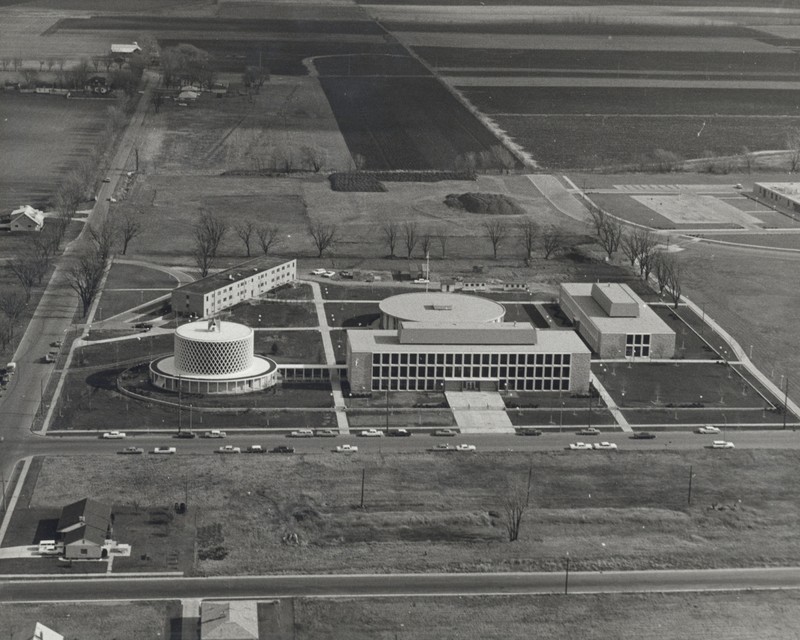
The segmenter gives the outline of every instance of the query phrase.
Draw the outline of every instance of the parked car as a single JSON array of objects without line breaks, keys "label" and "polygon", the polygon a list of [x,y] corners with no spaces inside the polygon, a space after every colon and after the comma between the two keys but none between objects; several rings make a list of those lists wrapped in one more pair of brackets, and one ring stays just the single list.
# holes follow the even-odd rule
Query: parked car
[{"label": "parked car", "polygon": [[44,362],[48,363],[52,363],[56,361],[57,357],[57,353],[55,353],[51,351],[46,354],[43,358]]},{"label": "parked car", "polygon": [[227,434],[225,431],[215,430],[207,431],[203,434],[203,438],[225,438]]},{"label": "parked car", "polygon": [[292,447],[283,445],[279,445],[270,450],[271,453],[289,454],[293,454],[296,450]]},{"label": "parked car", "polygon": [[719,440],[714,440],[710,446],[713,449],[731,449],[735,448],[735,444],[729,441]]},{"label": "parked car", "polygon": [[126,438],[126,433],[118,431],[111,431],[103,433],[102,438],[107,439],[122,439]]},{"label": "parked car", "polygon": [[153,454],[175,454],[177,450],[176,451],[176,447],[155,447],[152,451]]},{"label": "parked car", "polygon": [[312,276],[313,275],[320,276],[326,273],[327,271],[326,269],[322,268],[318,268],[311,271]]},{"label": "parked car", "polygon": [[336,276],[336,272],[332,271],[323,271],[325,272],[321,274],[322,277],[327,278],[332,278]]},{"label": "parked car", "polygon": [[110,178],[106,177],[102,179],[103,184],[104,183],[109,183],[111,182]]},{"label": "parked car", "polygon": [[591,443],[578,442],[569,444],[568,449],[573,450],[590,450],[593,448]]},{"label": "parked car", "polygon": [[603,441],[604,442],[594,443],[593,447],[597,450],[617,450],[618,446],[614,443]]},{"label": "parked car", "polygon": [[247,447],[246,452],[249,453],[264,453],[265,449],[260,445],[251,445]]},{"label": "parked car", "polygon": [[456,450],[456,447],[448,443],[440,443],[429,449],[429,451],[434,452],[452,452]]},{"label": "parked car", "polygon": [[152,329],[152,325],[148,323],[144,322],[140,322],[142,323],[137,323],[133,325],[135,329],[139,329],[144,331],[148,331]]},{"label": "parked car", "polygon": [[390,437],[409,437],[412,435],[410,431],[400,428],[402,429],[393,429],[389,431],[387,435]]},{"label": "parked car", "polygon": [[516,430],[518,435],[529,436],[538,436],[542,435],[542,431],[538,429],[532,428],[524,428]]},{"label": "parked car", "polygon": [[133,446],[130,446],[118,451],[118,454],[128,455],[133,454],[143,454],[145,449]]},{"label": "parked car", "polygon": [[226,445],[221,447],[217,451],[218,453],[227,454],[241,454],[241,448],[237,446],[230,445]]},{"label": "parked car", "polygon": [[362,437],[383,437],[384,434],[380,431],[376,429],[372,428],[366,430],[362,430],[359,435]]},{"label": "parked car", "polygon": [[342,278],[347,279],[352,279],[354,278],[354,274],[350,271],[345,270],[339,272],[339,276]]},{"label": "parked car", "polygon": [[310,429],[302,429],[293,431],[288,434],[288,437],[299,438],[309,438],[314,436],[314,432]]},{"label": "parked car", "polygon": [[649,432],[643,431],[641,432],[636,432],[632,435],[632,439],[655,439],[656,435]]},{"label": "parked car", "polygon": [[315,437],[335,437],[338,435],[336,431],[329,429],[319,429],[314,432]]},{"label": "parked car", "polygon": [[598,435],[600,434],[600,430],[594,427],[587,427],[577,431],[577,435]]},{"label": "parked car", "polygon": [[358,451],[358,446],[347,444],[337,445],[333,452],[344,453],[353,453]]},{"label": "parked car", "polygon": [[429,284],[430,280],[426,278],[418,278],[413,280],[414,285],[415,284]]},{"label": "parked car", "polygon": [[476,452],[476,446],[471,444],[460,444],[455,446],[456,450],[456,451],[463,452]]},{"label": "parked car", "polygon": [[50,346],[54,348],[59,348],[62,346],[62,342],[61,340],[57,340],[50,343]]},{"label": "parked car", "polygon": [[717,427],[710,425],[706,425],[697,429],[697,433],[702,434],[718,434],[722,431]]},{"label": "parked car", "polygon": [[175,438],[184,439],[192,439],[196,437],[196,434],[192,431],[185,430],[181,430],[174,435]]},{"label": "parked car", "polygon": [[457,431],[453,429],[443,428],[441,429],[437,429],[433,431],[433,436],[444,436],[451,437],[457,435]]}]

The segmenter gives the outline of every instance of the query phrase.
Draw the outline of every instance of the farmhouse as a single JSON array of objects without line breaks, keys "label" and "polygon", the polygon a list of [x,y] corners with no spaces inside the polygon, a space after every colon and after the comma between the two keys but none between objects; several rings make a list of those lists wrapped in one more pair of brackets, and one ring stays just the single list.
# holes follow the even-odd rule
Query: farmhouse
[{"label": "farmhouse", "polygon": [[296,280],[296,260],[284,261],[263,257],[243,263],[232,268],[206,277],[173,290],[171,299],[173,311],[178,315],[202,317],[208,317],[237,304],[262,295],[276,288]]},{"label": "farmhouse", "polygon": [[64,557],[68,559],[99,559],[107,556],[107,550],[106,546],[111,536],[111,507],[88,498],[64,506],[57,525],[57,533],[64,544]]},{"label": "farmhouse", "polygon": [[570,331],[537,329],[529,323],[502,321],[506,309],[493,301],[464,295],[435,292],[394,296],[381,302],[381,331],[352,330],[347,332],[347,371],[352,391],[360,393],[379,390],[487,390],[568,391],[583,394],[589,389],[590,351],[577,335]]},{"label": "farmhouse", "polygon": [[800,183],[755,183],[753,189],[753,197],[780,211],[794,215],[800,213]]},{"label": "farmhouse", "polygon": [[253,601],[224,601],[216,602],[204,601],[201,606],[200,636],[201,640],[258,640],[259,636],[257,603]]},{"label": "farmhouse", "polygon": [[603,358],[672,358],[675,351],[675,332],[627,285],[619,283],[565,283],[560,286],[560,307],[574,324],[577,331],[586,341],[593,351]]},{"label": "farmhouse", "polygon": [[125,56],[134,54],[142,51],[141,47],[135,41],[131,44],[111,44],[111,54],[118,56]]},{"label": "farmhouse", "polygon": [[24,205],[19,208],[11,212],[10,219],[10,231],[15,232],[42,231],[44,223],[44,216],[43,212],[27,205]]}]

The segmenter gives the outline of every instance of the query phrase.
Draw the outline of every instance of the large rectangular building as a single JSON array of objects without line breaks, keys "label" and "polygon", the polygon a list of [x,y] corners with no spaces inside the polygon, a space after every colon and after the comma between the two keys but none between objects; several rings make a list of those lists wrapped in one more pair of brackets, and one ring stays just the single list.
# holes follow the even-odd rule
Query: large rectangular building
[{"label": "large rectangular building", "polygon": [[675,353],[675,333],[628,285],[619,283],[565,283],[560,286],[560,305],[562,310],[574,324],[575,328],[593,350],[602,358],[672,358]]},{"label": "large rectangular building", "polygon": [[348,330],[347,357],[348,377],[352,391],[359,393],[382,390],[431,391],[435,390],[540,391],[565,391],[578,394],[588,392],[590,373],[590,351],[574,332],[558,330],[538,330],[528,323],[441,323],[403,322],[398,330]]},{"label": "large rectangular building", "polygon": [[778,210],[792,215],[793,217],[800,213],[800,183],[794,182],[788,182],[786,183],[755,183],[752,194],[757,200],[761,201]]},{"label": "large rectangular building", "polygon": [[177,288],[172,293],[172,309],[176,314],[185,316],[208,317],[244,301],[258,297],[276,288],[296,280],[296,260],[285,261],[266,257],[262,257],[238,265],[226,270]]}]

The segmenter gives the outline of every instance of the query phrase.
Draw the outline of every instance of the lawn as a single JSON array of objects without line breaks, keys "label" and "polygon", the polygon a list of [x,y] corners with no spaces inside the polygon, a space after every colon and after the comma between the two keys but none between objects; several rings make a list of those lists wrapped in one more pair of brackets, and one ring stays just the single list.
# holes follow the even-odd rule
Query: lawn
[{"label": "lawn", "polygon": [[377,304],[373,303],[326,303],[325,309],[329,325],[335,327],[344,327],[348,329],[362,328],[379,329],[380,312]]},{"label": "lawn", "polygon": [[796,630],[796,613],[800,604],[800,596],[795,590],[768,592],[714,592],[683,594],[633,594],[518,596],[502,596],[347,599],[294,599],[295,637],[299,640],[311,640],[324,637],[330,640],[365,640],[399,638],[413,638],[417,640],[452,640],[478,637],[487,640],[529,640],[535,628],[535,637],[545,637],[551,640],[572,640],[576,638],[639,640],[654,638],[661,640],[756,638],[763,640],[781,640],[794,637]]},{"label": "lawn", "polygon": [[[143,459],[121,465],[115,456],[46,458],[31,501],[32,508],[52,507],[84,494],[122,507],[138,501],[144,510],[183,501],[199,506],[197,527],[214,529],[228,555],[224,561],[201,560],[197,569],[202,574],[226,574],[284,572],[450,571],[559,569],[568,551],[576,570],[758,566],[791,565],[800,560],[800,543],[796,535],[800,512],[794,493],[800,477],[797,451],[745,450],[721,453],[705,450],[686,452],[623,452],[585,457],[568,452],[503,452],[461,456],[438,456],[426,453],[360,454],[355,458],[313,454],[271,458],[268,465],[256,456],[179,456],[149,464]],[[533,508],[516,543],[504,542],[500,501],[509,480],[523,481],[533,469]],[[363,469],[366,473],[365,510],[357,509]],[[687,506],[687,479],[690,466],[694,469],[692,504]],[[287,546],[281,540],[286,532],[298,533],[299,546]],[[708,508],[713,504],[727,507],[722,510]]]},{"label": "lawn", "polygon": [[112,265],[107,277],[104,290],[115,289],[173,289],[181,284],[176,278],[162,270],[139,265],[127,264],[115,261]]},{"label": "lawn", "polygon": [[69,639],[92,640],[139,640],[146,638],[170,638],[172,620],[180,628],[181,605],[179,601],[133,601],[129,602],[103,602],[85,603],[81,602],[25,604],[6,603],[0,604],[0,637],[15,640],[32,637],[35,622],[40,622]]},{"label": "lawn", "polygon": [[312,303],[292,301],[282,301],[271,299],[253,299],[226,310],[230,315],[229,319],[234,322],[239,322],[256,329],[265,328],[317,327],[317,320],[316,309]]}]

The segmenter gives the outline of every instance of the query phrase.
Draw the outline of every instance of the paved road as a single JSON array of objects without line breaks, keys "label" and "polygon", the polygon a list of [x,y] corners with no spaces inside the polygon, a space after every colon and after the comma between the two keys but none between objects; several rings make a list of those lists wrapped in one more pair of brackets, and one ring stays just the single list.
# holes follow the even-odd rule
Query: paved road
[{"label": "paved road", "polygon": [[[9,602],[178,599],[183,598],[233,598],[410,596],[441,595],[542,594],[564,593],[566,577],[564,572],[551,573],[421,574],[270,576],[207,578],[114,578],[5,581],[0,592],[0,601]],[[772,568],[670,571],[594,572],[569,572],[568,593],[672,592],[683,591],[800,589],[800,567]]]},{"label": "paved road", "polygon": [[[25,453],[19,435],[28,435],[40,405],[42,394],[51,376],[54,365],[42,362],[43,356],[49,351],[51,342],[63,339],[70,327],[79,301],[77,294],[70,288],[66,276],[66,269],[82,245],[82,235],[67,246],[55,269],[14,356],[14,360],[17,364],[17,371],[0,401],[0,434],[7,442],[0,452],[0,470],[4,477],[8,477],[14,461]],[[108,212],[108,198],[113,194],[126,167],[149,104],[149,95],[151,80],[148,75],[143,95],[119,146],[111,162],[110,183],[101,183],[96,204],[87,220],[87,224],[94,220],[102,219]]]}]

